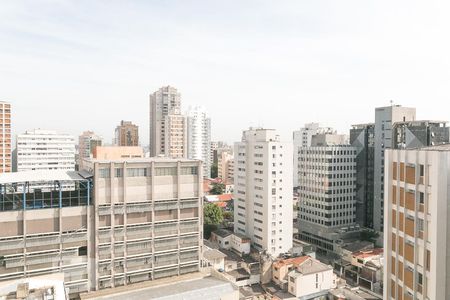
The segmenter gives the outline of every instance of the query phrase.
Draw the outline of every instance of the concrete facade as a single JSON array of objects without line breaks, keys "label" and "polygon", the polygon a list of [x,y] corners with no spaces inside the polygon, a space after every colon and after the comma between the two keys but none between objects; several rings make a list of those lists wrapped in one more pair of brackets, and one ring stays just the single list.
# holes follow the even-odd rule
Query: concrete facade
[{"label": "concrete facade", "polygon": [[7,102],[0,101],[0,173],[6,173],[12,171],[12,157],[11,148],[12,144],[11,129],[11,104]]},{"label": "concrete facade", "polygon": [[203,173],[205,177],[209,178],[211,173],[211,163],[210,159],[211,155],[211,120],[208,116],[204,107],[193,107],[188,110],[187,117],[187,137],[188,145],[187,157],[190,159],[195,159],[202,160],[203,164]]},{"label": "concrete facade", "polygon": [[139,135],[138,126],[129,121],[124,121],[122,120],[119,126],[116,127],[115,132],[115,145],[120,146],[139,146]]},{"label": "concrete facade", "polygon": [[18,135],[16,140],[17,158],[17,172],[36,170],[66,170],[71,171],[75,170],[75,142],[74,137],[70,135],[57,133],[56,131],[48,130],[34,129]]},{"label": "concrete facade", "polygon": [[281,142],[276,130],[256,128],[251,128],[243,132],[242,141],[235,143],[235,169],[234,210],[235,232],[249,237],[254,247],[273,256],[277,256],[281,253],[288,252],[292,247],[293,216],[292,199],[292,142]]},{"label": "concrete facade", "polygon": [[385,149],[389,149],[393,147],[393,142],[392,127],[394,123],[399,122],[414,121],[416,117],[416,109],[404,107],[397,105],[392,106],[376,108],[375,113],[375,129],[374,164],[374,185],[373,218],[373,228],[378,231],[383,231],[383,224],[384,188],[384,157]]},{"label": "concrete facade", "polygon": [[385,176],[386,180],[385,191],[385,203],[384,259],[385,263],[384,276],[384,299],[450,299],[450,280],[449,276],[450,260],[449,236],[450,228],[450,145],[443,145],[411,150],[390,150],[386,152]]}]

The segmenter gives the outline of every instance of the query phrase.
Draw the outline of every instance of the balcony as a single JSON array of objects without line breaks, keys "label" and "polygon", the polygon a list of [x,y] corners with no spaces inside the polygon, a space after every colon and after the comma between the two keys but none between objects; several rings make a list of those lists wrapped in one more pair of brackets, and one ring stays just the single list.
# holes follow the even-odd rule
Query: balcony
[{"label": "balcony", "polygon": [[111,208],[108,204],[108,206],[99,206],[98,209],[98,214],[99,216],[110,215],[111,213]]},{"label": "balcony", "polygon": [[[80,232],[66,233],[62,235],[62,241],[63,243],[82,242],[87,241],[87,232],[85,231]],[[27,241],[27,246],[28,244],[28,239]]]},{"label": "balcony", "polygon": [[178,209],[179,205],[178,206],[178,201],[161,201],[155,203],[155,211],[168,210],[174,210]]},{"label": "balcony", "polygon": [[154,225],[154,235],[155,237],[166,236],[174,235],[178,234],[178,228],[177,223],[159,223]]},{"label": "balcony", "polygon": [[133,213],[140,212],[138,213],[145,212],[151,212],[152,210],[151,204],[149,203],[141,203],[137,204],[128,204],[126,208],[127,213]]},{"label": "balcony", "polygon": [[108,229],[99,229],[98,234],[99,243],[109,243],[111,240],[111,231],[108,227]]},{"label": "balcony", "polygon": [[145,241],[133,242],[129,242],[127,245],[127,254],[130,255],[146,253],[151,253],[152,251],[152,242],[149,240],[143,240]]},{"label": "balcony", "polygon": [[198,261],[199,259],[198,251],[196,249],[195,251],[183,252],[180,253],[180,261],[181,263],[185,263],[189,262]]},{"label": "balcony", "polygon": [[184,237],[180,238],[180,248],[184,248],[195,247],[199,246],[199,238],[196,234],[196,236]]},{"label": "balcony", "polygon": [[24,248],[24,242],[23,238],[13,238],[15,239],[10,239],[0,240],[0,250],[9,250],[20,249]]},{"label": "balcony", "polygon": [[198,221],[185,221],[180,223],[180,233],[186,233],[195,232],[199,232],[200,230],[198,223]]},{"label": "balcony", "polygon": [[192,200],[188,201],[182,201],[180,205],[180,209],[191,208],[197,208],[199,205],[198,200]]}]

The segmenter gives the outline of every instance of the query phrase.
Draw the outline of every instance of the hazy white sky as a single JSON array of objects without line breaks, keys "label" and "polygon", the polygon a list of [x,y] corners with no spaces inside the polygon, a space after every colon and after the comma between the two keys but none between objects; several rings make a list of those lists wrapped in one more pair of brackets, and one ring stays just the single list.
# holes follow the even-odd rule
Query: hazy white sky
[{"label": "hazy white sky", "polygon": [[273,1],[143,1],[62,1],[31,1],[2,0],[0,4],[0,99],[12,102],[14,111],[13,130],[15,134],[34,128],[55,129],[77,135],[87,129],[94,130],[110,142],[115,127],[121,119],[130,120],[139,125],[142,145],[148,143],[148,95],[162,85],[173,85],[181,91],[183,107],[203,104],[212,116],[212,136],[214,140],[236,141],[240,139],[241,131],[251,125],[278,129],[285,139],[290,138],[292,131],[307,122],[318,121],[347,134],[350,124],[374,121],[374,107],[388,105],[391,98],[397,104],[417,107],[418,119],[450,119],[450,1],[313,0]]}]

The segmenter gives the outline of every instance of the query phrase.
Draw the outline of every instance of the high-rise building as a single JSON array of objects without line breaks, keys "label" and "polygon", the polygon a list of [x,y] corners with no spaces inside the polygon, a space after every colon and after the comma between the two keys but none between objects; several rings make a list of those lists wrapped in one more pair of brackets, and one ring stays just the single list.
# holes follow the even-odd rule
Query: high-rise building
[{"label": "high-rise building", "polygon": [[47,130],[36,129],[32,130],[29,130],[22,134],[17,135],[16,141],[17,163],[17,172],[35,170],[66,170],[71,171],[75,170],[75,141],[73,136],[65,134],[58,133],[52,130]]},{"label": "high-rise building", "polygon": [[250,237],[254,247],[260,251],[264,251],[273,256],[277,256],[288,251],[292,248],[293,218],[292,191],[292,142],[281,142],[278,134],[272,129],[251,128],[244,131],[241,142],[235,143],[235,169],[234,210],[235,232]]},{"label": "high-rise building", "polygon": [[226,182],[233,182],[234,180],[234,157],[232,153],[232,151],[222,151],[218,157],[218,178],[219,178]]},{"label": "high-rise building", "polygon": [[203,173],[205,177],[210,177],[211,171],[211,164],[210,160],[211,154],[211,120],[208,116],[204,107],[193,107],[188,110],[187,117],[187,123],[188,149],[187,154],[188,158],[202,160],[203,162]]},{"label": "high-rise building", "polygon": [[[0,218],[2,225],[0,232],[0,281],[7,281],[62,272],[70,298],[78,298],[79,293],[120,286],[199,271],[202,245],[202,167],[200,161],[157,158],[97,160],[87,160],[84,172],[55,170],[0,174]],[[46,186],[45,189],[32,189],[37,184]]]},{"label": "high-rise building", "polygon": [[334,133],[333,129],[329,127],[321,127],[319,123],[307,123],[304,127],[297,131],[293,132],[293,147],[294,160],[293,177],[293,181],[294,187],[298,187],[299,182],[298,173],[298,148],[303,147],[307,147],[311,146],[311,142],[312,136],[321,133]]},{"label": "high-rise building", "polygon": [[375,230],[379,231],[383,231],[384,183],[384,157],[385,149],[391,149],[394,145],[392,131],[393,124],[399,122],[414,121],[416,117],[416,108],[411,108],[403,107],[399,105],[393,105],[391,106],[376,108],[375,113],[375,125],[374,132],[375,136],[374,157],[374,192],[373,225]]},{"label": "high-rise building", "polygon": [[374,168],[374,124],[359,124],[357,125],[353,125],[350,131],[350,143],[356,150],[356,222],[362,227],[373,228],[373,198],[374,188],[373,184]]},{"label": "high-rise building", "polygon": [[124,121],[122,120],[119,126],[116,127],[115,132],[115,144],[118,146],[138,146],[139,144],[139,139],[138,126],[129,121]]},{"label": "high-rise building", "polygon": [[442,145],[408,150],[386,150],[386,157],[384,219],[384,299],[450,299],[450,279],[448,270],[450,263],[450,204],[450,145]]},{"label": "high-rise building", "polygon": [[11,142],[11,104],[4,101],[0,101],[0,173],[4,173],[11,172],[12,170]]},{"label": "high-rise building", "polygon": [[[298,222],[300,238],[316,246],[320,253],[330,253],[337,252],[336,246],[339,240],[346,238],[351,238],[358,235],[359,228],[356,224],[355,204],[356,148],[346,144],[341,135],[333,134],[313,135],[311,147],[303,147],[299,149],[299,204],[300,208]],[[342,144],[335,144],[338,140],[342,140]],[[330,140],[330,144],[323,143]],[[321,135],[331,135],[326,137]]]},{"label": "high-rise building", "polygon": [[99,146],[102,146],[102,138],[98,135],[91,131],[84,131],[79,137],[78,151],[79,153],[78,160],[78,164],[82,170],[82,163],[84,159],[89,158],[93,155],[95,148]]},{"label": "high-rise building", "polygon": [[410,149],[449,143],[449,129],[446,125],[447,122],[443,121],[438,121],[424,120],[422,121],[416,121],[398,122],[393,124],[392,132],[393,134],[393,148],[398,149]]},{"label": "high-rise building", "polygon": [[183,158],[187,157],[187,122],[186,117],[181,114],[181,97],[176,88],[170,86],[166,86],[161,88],[157,91],[150,95],[150,155],[153,157],[162,155],[163,156],[175,158]]}]

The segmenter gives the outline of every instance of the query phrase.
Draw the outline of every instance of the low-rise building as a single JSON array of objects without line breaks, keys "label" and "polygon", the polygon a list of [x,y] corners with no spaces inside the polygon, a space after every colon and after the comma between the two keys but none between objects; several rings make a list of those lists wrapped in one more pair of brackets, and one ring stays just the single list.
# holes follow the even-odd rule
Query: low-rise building
[{"label": "low-rise building", "polygon": [[336,277],[331,266],[322,263],[312,258],[308,258],[296,266],[293,270],[288,273],[288,292],[298,298],[306,300],[315,298],[327,295],[330,290],[336,287]]},{"label": "low-rise building", "polygon": [[286,259],[282,259],[277,261],[273,263],[272,268],[272,281],[283,289],[287,291],[288,283],[288,273],[298,266],[300,264],[304,262],[310,258],[306,256],[301,256],[303,257],[298,257]]},{"label": "low-rise building", "polygon": [[211,234],[210,240],[218,244],[221,249],[231,250],[242,256],[243,255],[250,254],[251,242],[250,238],[238,233],[234,233],[229,231],[225,229],[219,229]]},{"label": "low-rise building", "polygon": [[112,160],[126,159],[133,158],[144,158],[144,153],[143,148],[139,146],[98,146],[93,149],[93,159]]}]

